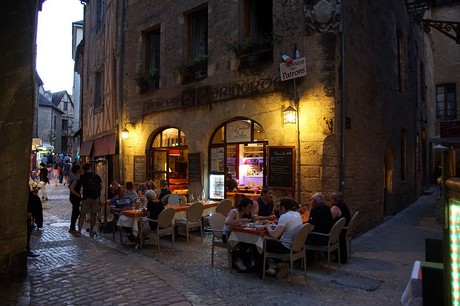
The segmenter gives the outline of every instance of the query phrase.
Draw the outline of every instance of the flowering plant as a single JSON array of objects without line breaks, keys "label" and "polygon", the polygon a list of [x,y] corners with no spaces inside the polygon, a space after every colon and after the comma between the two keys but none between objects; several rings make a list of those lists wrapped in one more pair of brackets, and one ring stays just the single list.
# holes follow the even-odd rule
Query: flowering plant
[{"label": "flowering plant", "polygon": [[233,52],[237,56],[241,56],[243,55],[256,53],[263,49],[267,49],[265,48],[271,47],[273,40],[271,33],[256,33],[255,35],[244,38],[241,42],[237,41],[228,43],[228,50]]}]

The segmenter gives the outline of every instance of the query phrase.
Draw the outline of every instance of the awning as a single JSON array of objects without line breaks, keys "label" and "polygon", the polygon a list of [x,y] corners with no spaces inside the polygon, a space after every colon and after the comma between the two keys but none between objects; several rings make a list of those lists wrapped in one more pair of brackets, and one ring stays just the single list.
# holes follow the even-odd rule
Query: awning
[{"label": "awning", "polygon": [[455,137],[451,138],[446,137],[442,138],[429,138],[429,142],[435,144],[440,144],[447,147],[460,147],[460,138]]},{"label": "awning", "polygon": [[116,147],[117,139],[116,134],[111,134],[98,139],[95,139],[94,141],[93,156],[99,156],[114,155],[116,152]]},{"label": "awning", "polygon": [[93,141],[91,140],[87,141],[84,141],[81,146],[80,152],[80,156],[90,156],[91,154],[91,150],[93,146]]}]

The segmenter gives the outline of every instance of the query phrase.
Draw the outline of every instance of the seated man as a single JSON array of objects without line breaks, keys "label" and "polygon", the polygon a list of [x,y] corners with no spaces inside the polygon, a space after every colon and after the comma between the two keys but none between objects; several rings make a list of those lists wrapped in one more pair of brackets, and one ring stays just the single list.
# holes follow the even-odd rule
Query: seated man
[{"label": "seated man", "polygon": [[[126,190],[124,186],[119,186],[117,193],[118,193],[110,202],[110,206],[120,209],[129,209],[132,207],[132,203],[130,199],[126,197]],[[128,238],[133,242],[137,236],[137,230],[135,234],[132,229],[137,221],[133,218],[126,216],[120,214],[117,222],[117,226],[124,227],[127,233],[129,233]]]},{"label": "seated man", "polygon": [[[273,199],[274,193],[272,188],[267,186],[264,186],[261,191],[261,195],[257,200],[253,201],[253,206],[252,215],[254,219],[270,219],[274,214],[274,204]],[[256,221],[258,220],[253,220]]]},{"label": "seated man", "polygon": [[306,243],[314,245],[326,245],[328,241],[328,238],[323,236],[313,234],[316,232],[320,233],[329,234],[330,231],[333,225],[333,221],[331,211],[329,207],[324,203],[324,196],[320,193],[315,193],[311,199],[312,207],[309,218],[309,223],[314,226],[311,234],[307,238]]},{"label": "seated man", "polygon": [[[292,199],[288,198],[281,198],[279,205],[280,217],[277,225],[273,230],[270,224],[266,224],[266,228],[269,236],[275,239],[280,239],[278,240],[272,240],[270,239],[266,240],[266,248],[268,252],[275,253],[290,253],[293,239],[302,225],[302,220],[301,216],[297,211],[298,207],[298,203]],[[283,278],[287,271],[288,266],[284,265],[279,269],[278,278]],[[267,269],[267,274],[274,274],[275,272],[274,267],[272,266]]]}]

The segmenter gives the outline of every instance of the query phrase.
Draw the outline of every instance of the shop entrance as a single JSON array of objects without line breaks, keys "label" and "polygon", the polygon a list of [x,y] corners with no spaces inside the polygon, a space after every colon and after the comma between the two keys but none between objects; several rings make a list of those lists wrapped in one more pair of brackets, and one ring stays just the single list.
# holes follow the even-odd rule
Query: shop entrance
[{"label": "shop entrance", "polygon": [[[214,199],[219,199],[237,197],[240,192],[250,197],[258,197],[261,189],[266,183],[266,163],[267,161],[266,150],[268,143],[265,131],[260,124],[250,119],[238,117],[224,123],[215,130],[211,138],[209,149],[209,198]],[[237,188],[228,188],[226,176],[230,174],[237,183]]]},{"label": "shop entrance", "polygon": [[169,183],[169,188],[176,193],[187,195],[188,189],[188,147],[186,138],[184,132],[176,128],[166,128],[157,133],[152,139],[151,143],[147,152],[147,179],[153,179],[159,189],[160,184],[160,180],[165,180]]}]

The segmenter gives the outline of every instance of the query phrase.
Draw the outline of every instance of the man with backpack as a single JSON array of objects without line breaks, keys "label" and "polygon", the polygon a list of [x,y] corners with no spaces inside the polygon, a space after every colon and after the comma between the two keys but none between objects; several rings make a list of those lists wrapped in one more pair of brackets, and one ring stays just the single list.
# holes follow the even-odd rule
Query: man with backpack
[{"label": "man with backpack", "polygon": [[90,212],[90,225],[89,229],[90,237],[94,237],[95,233],[94,228],[96,221],[96,215],[99,209],[99,198],[101,193],[102,185],[101,186],[102,181],[100,176],[90,171],[91,167],[89,163],[85,163],[82,167],[84,174],[80,175],[79,180],[82,187],[83,188],[80,215],[78,225],[78,230],[80,233],[85,221],[86,214]]}]

